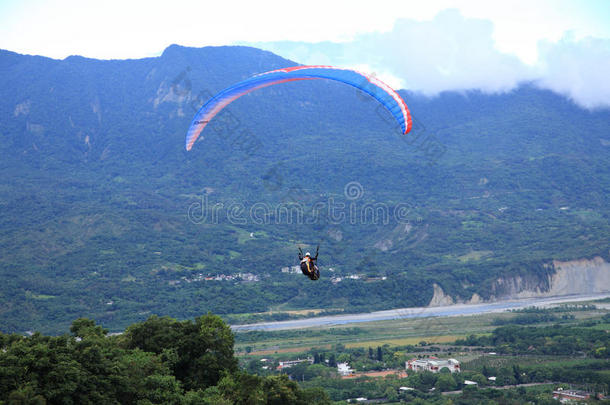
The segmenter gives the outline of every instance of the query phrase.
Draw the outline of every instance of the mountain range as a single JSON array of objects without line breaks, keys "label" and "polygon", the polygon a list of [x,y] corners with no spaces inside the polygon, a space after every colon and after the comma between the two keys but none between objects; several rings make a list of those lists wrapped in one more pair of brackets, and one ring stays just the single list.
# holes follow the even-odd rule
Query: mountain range
[{"label": "mountain range", "polygon": [[[519,275],[538,282],[541,290],[554,270],[553,261],[599,258],[610,262],[610,111],[583,109],[562,96],[526,83],[507,93],[447,92],[431,97],[400,90],[414,118],[413,133],[402,135],[389,114],[373,99],[351,87],[321,80],[282,84],[250,93],[231,104],[208,125],[190,153],[184,149],[185,132],[198,108],[219,90],[257,73],[297,64],[267,51],[239,46],[194,48],[171,45],[161,56],[135,60],[97,60],[74,56],[59,60],[0,51],[0,308],[0,327],[3,332],[42,331],[61,334],[79,316],[93,317],[113,331],[154,314],[188,319],[211,310],[237,322],[242,314],[287,309],[353,312],[429,304],[437,287],[456,299],[492,299],[497,278]],[[313,282],[290,269],[297,264],[297,247],[313,250],[320,243],[321,280]]]}]

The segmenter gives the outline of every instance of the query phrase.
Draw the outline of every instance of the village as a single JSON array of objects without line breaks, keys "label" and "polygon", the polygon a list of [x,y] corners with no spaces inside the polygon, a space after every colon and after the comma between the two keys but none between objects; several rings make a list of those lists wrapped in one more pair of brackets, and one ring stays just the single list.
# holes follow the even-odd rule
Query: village
[{"label": "village", "polygon": [[[333,355],[331,358],[322,360],[327,366],[336,367],[338,375],[344,379],[363,377],[384,377],[390,375],[394,375],[399,378],[404,378],[408,377],[408,372],[419,372],[428,371],[434,373],[444,372],[457,373],[461,372],[459,360],[451,359],[443,360],[433,356],[423,359],[414,359],[406,361],[404,369],[391,369],[357,372],[351,368],[348,362],[336,362]],[[314,364],[320,360],[316,361],[315,357],[308,357],[304,359],[299,358],[292,360],[279,361],[276,370],[280,372],[287,372],[285,370],[300,364]],[[266,363],[271,360],[264,358],[259,361]],[[270,366],[263,366],[267,370]],[[494,376],[489,378],[495,380]],[[477,384],[473,382],[467,382],[470,383]]]},{"label": "village", "polygon": [[[329,276],[331,283],[336,284],[346,280],[362,280],[366,282],[383,281],[387,280],[387,276],[369,276],[362,274],[351,274],[339,276],[332,274]],[[286,266],[281,268],[281,272],[287,274],[300,274],[301,272],[300,266]],[[334,273],[335,270],[331,267],[322,270]]]},{"label": "village", "polygon": [[[168,281],[169,285],[175,286],[183,283],[187,284],[191,283],[217,281],[224,282],[259,282],[261,277],[258,275],[248,272],[239,272],[234,274],[210,274],[198,273],[192,276],[183,276],[178,279],[173,279]],[[386,276],[373,277],[362,274],[350,274],[341,276],[329,275],[329,279],[331,283],[336,284],[346,280],[361,280],[367,282],[382,281],[387,280]],[[300,266],[287,266],[281,268],[280,272],[286,274],[301,274]],[[328,268],[327,271],[334,272],[334,268]]]},{"label": "village", "polygon": [[215,275],[199,273],[194,276],[190,277],[183,276],[176,280],[172,280],[168,281],[168,285],[177,285],[181,283],[205,282],[214,281],[228,281],[251,282],[256,282],[260,281],[260,277],[252,273],[244,273],[240,272],[235,274],[219,274]]},{"label": "village", "polygon": [[[263,358],[259,360],[263,365],[261,369],[270,371],[274,369],[281,374],[287,374],[290,379],[297,380],[298,373],[291,373],[292,368],[312,365],[322,362],[327,366],[336,369],[336,374],[341,380],[388,378],[405,379],[411,375],[422,373],[442,374],[447,375],[462,373],[460,361],[453,358],[440,358],[433,356],[422,358],[413,358],[406,361],[403,368],[362,371],[358,372],[352,368],[348,362],[336,362],[333,354],[328,360],[316,354],[312,357],[300,358],[275,362],[271,359]],[[460,394],[464,389],[477,387],[503,390],[518,387],[530,387],[547,384],[545,383],[523,383],[503,386],[496,376],[487,376],[486,381],[463,379],[463,389],[450,391],[442,390],[442,395]],[[579,390],[557,386],[552,392],[553,399],[561,403],[571,403],[584,402],[594,398],[602,401],[609,397],[584,390]],[[364,397],[348,399],[348,403],[377,403],[387,398],[379,398],[371,399]],[[418,388],[406,385],[399,385],[397,395],[415,392]],[[434,386],[427,391],[434,392],[438,387]],[[496,357],[496,353],[491,352],[487,354]]]}]

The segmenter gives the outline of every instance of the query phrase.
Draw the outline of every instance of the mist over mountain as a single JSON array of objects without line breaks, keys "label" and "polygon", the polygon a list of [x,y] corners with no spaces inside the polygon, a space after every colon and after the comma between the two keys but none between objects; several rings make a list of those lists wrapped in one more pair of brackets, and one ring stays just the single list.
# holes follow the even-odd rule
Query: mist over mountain
[{"label": "mist over mountain", "polygon": [[[493,298],[490,287],[498,278],[518,274],[544,284],[553,260],[574,260],[599,256],[609,262],[610,111],[582,109],[562,96],[525,84],[510,93],[448,92],[432,98],[401,90],[415,120],[413,133],[403,137],[389,114],[373,99],[351,87],[321,80],[290,83],[258,90],[232,103],[209,124],[191,152],[184,151],[184,135],[196,110],[216,92],[253,74],[296,64],[271,53],[248,47],[186,48],[172,44],[159,58],[103,61],[74,56],[59,60],[0,51],[0,278],[0,323],[4,332],[36,329],[60,333],[78,316],[89,316],[116,331],[153,313],[186,319],[211,310],[224,315],[259,312],[280,306],[286,309],[318,309],[356,311],[429,304],[436,284],[455,299]],[[320,242],[322,279],[315,283],[280,269],[296,265],[297,244],[313,249]]]}]

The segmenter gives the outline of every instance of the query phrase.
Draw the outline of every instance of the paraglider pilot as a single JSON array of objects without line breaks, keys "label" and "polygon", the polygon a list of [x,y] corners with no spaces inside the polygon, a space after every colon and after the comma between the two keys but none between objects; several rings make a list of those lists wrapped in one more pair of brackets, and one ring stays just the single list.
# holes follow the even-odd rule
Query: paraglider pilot
[{"label": "paraglider pilot", "polygon": [[317,280],[320,276],[319,270],[316,262],[318,258],[319,244],[317,247],[315,256],[312,257],[308,251],[304,256],[301,248],[299,246],[299,252],[298,256],[300,261],[300,266],[303,274],[307,276],[312,280]]}]

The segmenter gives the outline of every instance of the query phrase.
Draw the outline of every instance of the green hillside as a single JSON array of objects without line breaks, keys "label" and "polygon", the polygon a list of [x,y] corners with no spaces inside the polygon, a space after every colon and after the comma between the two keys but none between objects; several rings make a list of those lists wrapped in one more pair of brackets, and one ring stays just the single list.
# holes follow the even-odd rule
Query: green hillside
[{"label": "green hillside", "polygon": [[[99,61],[75,56],[61,61],[0,51],[0,330],[6,333],[39,330],[49,333],[65,333],[73,319],[85,315],[116,331],[156,313],[185,320],[210,311],[223,315],[262,312],[271,308],[361,311],[428,304],[436,282],[451,296],[467,299],[474,293],[489,298],[491,283],[501,275],[523,275],[539,281],[554,269],[544,266],[553,259],[566,260],[600,256],[609,261],[610,209],[610,112],[584,110],[560,96],[527,83],[507,94],[445,93],[433,98],[401,91],[416,121],[412,134],[401,136],[388,113],[372,99],[347,86],[321,81],[292,83],[259,90],[236,101],[213,120],[191,152],[184,151],[185,132],[198,107],[217,91],[252,74],[295,64],[271,53],[248,47],[186,48],[173,45],[155,59]],[[312,249],[320,242],[322,278],[314,284],[299,274],[281,273],[282,268],[296,265],[297,245]]]}]

